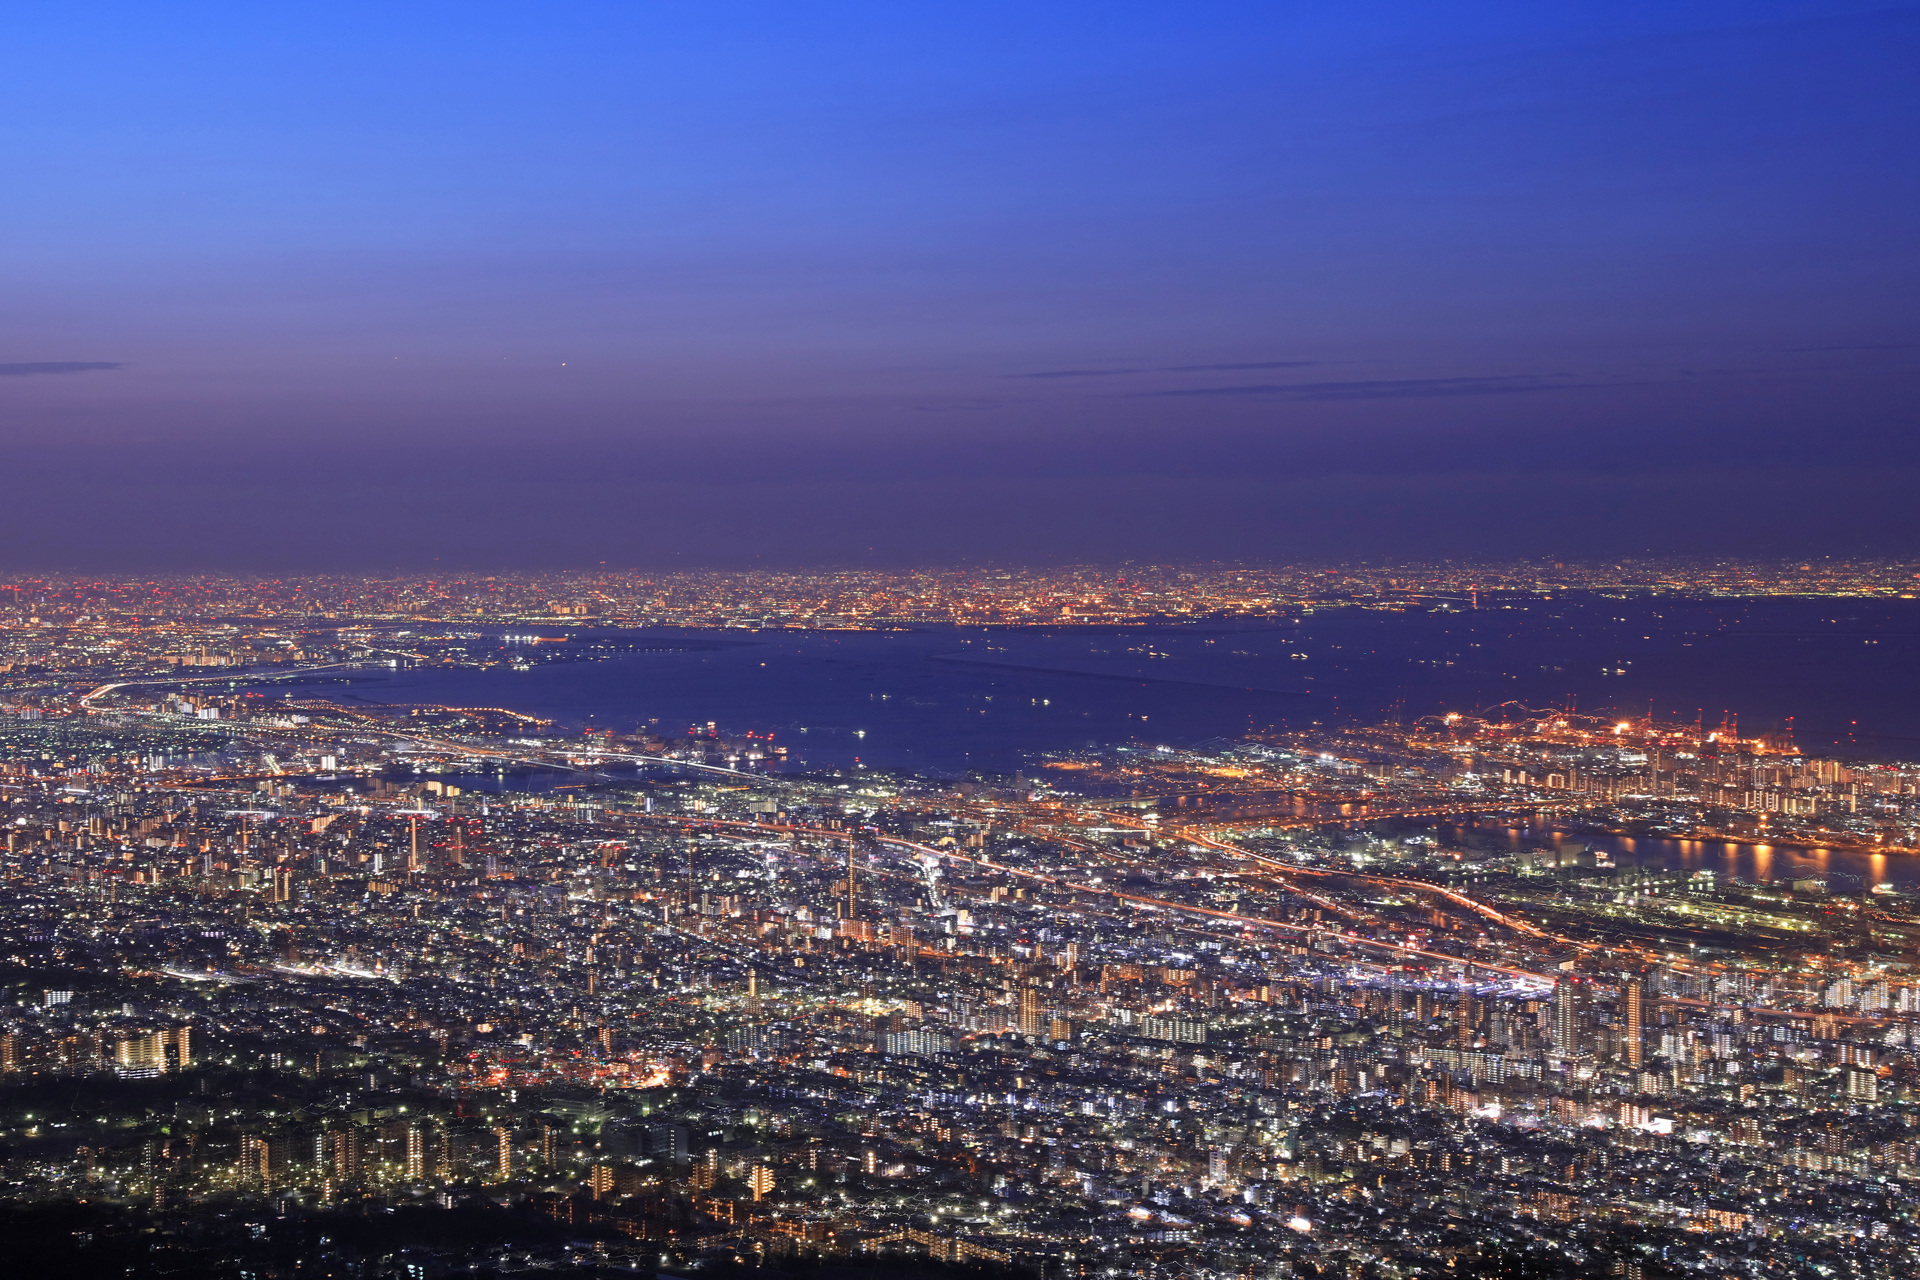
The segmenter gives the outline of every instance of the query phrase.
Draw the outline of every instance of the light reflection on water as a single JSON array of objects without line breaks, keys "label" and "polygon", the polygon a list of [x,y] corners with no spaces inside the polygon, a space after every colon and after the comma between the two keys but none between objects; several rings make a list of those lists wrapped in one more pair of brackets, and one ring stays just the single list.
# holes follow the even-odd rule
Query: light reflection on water
[{"label": "light reflection on water", "polygon": [[1906,891],[1920,886],[1920,858],[1852,849],[1804,848],[1734,842],[1567,832],[1545,827],[1501,828],[1511,845],[1550,843],[1557,839],[1606,851],[1617,866],[1686,870],[1713,869],[1724,877],[1749,882],[1810,877],[1824,880],[1840,877],[1832,887],[1839,890],[1862,889],[1886,882]]}]

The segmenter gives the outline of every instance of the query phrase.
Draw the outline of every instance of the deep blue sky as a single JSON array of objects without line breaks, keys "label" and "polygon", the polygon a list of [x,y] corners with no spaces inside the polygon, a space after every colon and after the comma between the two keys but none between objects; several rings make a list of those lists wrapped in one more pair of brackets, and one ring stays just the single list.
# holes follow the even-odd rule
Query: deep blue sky
[{"label": "deep blue sky", "polygon": [[1400,554],[1915,550],[1920,9],[1845,3],[788,3],[60,6],[15,11],[0,56],[0,434],[0,565],[140,569],[544,565]]}]

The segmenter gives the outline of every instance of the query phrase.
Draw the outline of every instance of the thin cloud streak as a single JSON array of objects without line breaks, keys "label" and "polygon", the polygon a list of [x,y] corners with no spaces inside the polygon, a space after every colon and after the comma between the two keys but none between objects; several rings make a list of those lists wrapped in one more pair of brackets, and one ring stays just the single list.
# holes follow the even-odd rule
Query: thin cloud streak
[{"label": "thin cloud streak", "polygon": [[1324,363],[1317,360],[1277,360],[1271,361],[1163,366],[1160,371],[1167,372],[1212,372],[1311,367]]},{"label": "thin cloud streak", "polygon": [[1037,379],[1100,377],[1137,374],[1147,372],[1218,372],[1300,368],[1316,366],[1324,362],[1316,360],[1272,360],[1265,361],[1214,363],[1155,367],[1151,369],[1131,367],[1107,369],[1069,369],[1040,371],[1003,375],[1010,378]]},{"label": "thin cloud streak", "polygon": [[1262,397],[1295,401],[1394,399],[1491,395],[1593,388],[1611,384],[1552,381],[1530,377],[1455,378],[1342,381],[1290,384],[1255,384],[1220,387],[1171,389],[1135,394],[1141,397],[1171,398]]},{"label": "thin cloud streak", "polygon": [[117,370],[125,367],[124,362],[78,361],[60,362],[30,362],[0,363],[0,376],[16,377],[55,374],[67,374]]},{"label": "thin cloud streak", "polygon": [[1784,348],[1789,353],[1831,352],[1871,352],[1920,350],[1920,343],[1863,343],[1859,344],[1840,344]]},{"label": "thin cloud streak", "polygon": [[1141,372],[1142,370],[1129,368],[1100,370],[1088,369],[1054,370],[1003,375],[1009,378],[1034,379],[1048,379],[1114,376]]}]

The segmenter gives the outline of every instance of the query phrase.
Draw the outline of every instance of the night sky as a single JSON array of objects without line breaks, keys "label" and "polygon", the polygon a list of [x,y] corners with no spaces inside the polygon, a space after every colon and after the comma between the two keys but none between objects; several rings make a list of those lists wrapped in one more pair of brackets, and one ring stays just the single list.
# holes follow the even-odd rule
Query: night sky
[{"label": "night sky", "polygon": [[13,10],[0,54],[0,567],[145,572],[1146,558],[1912,552],[1919,459],[1920,277],[1920,9],[1832,0],[1606,4],[788,3],[48,5]]}]

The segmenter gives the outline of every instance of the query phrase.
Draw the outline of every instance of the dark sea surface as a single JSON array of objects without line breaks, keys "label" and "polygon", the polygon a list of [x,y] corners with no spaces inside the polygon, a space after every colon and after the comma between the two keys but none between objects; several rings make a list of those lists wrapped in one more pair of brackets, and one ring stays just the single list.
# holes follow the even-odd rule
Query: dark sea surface
[{"label": "dark sea surface", "polygon": [[1717,723],[1730,710],[1745,731],[1792,726],[1803,748],[1887,759],[1920,757],[1920,600],[1708,600],[1575,596],[1482,603],[1477,611],[1445,612],[1320,609],[1294,622],[1030,630],[932,629],[894,632],[570,631],[579,639],[643,640],[649,648],[603,661],[546,663],[528,671],[428,669],[375,673],[328,691],[332,696],[378,702],[500,706],[552,718],[564,726],[678,732],[713,721],[724,732],[773,733],[797,761],[818,765],[868,764],[950,776],[975,768],[1009,773],[1042,752],[1113,744],[1180,745],[1287,729],[1487,707],[1504,702]]}]

